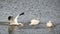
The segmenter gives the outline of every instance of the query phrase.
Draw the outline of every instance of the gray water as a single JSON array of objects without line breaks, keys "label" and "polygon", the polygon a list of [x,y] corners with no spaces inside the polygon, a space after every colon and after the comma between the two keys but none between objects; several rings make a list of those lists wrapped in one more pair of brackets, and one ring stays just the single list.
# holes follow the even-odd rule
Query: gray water
[{"label": "gray water", "polygon": [[[60,34],[60,0],[0,0],[0,34],[12,34],[10,33],[17,34]],[[41,24],[40,24],[35,28],[33,28],[29,26],[27,26],[23,28],[19,28],[14,26],[14,28],[11,26],[9,26],[8,16],[10,16],[10,15],[14,16],[14,19],[17,15],[18,14],[22,13],[23,11],[25,14],[19,17],[18,22],[23,22],[21,23],[29,24],[30,20],[36,18],[34,19],[39,18],[41,20]],[[46,24],[49,20],[54,21],[55,27],[50,29],[46,28]],[[10,30],[11,27],[13,30]]]},{"label": "gray water", "polygon": [[22,27],[15,26],[11,26],[7,23],[1,23],[0,26],[0,34],[60,34],[60,25],[57,25],[56,23],[55,27],[49,28],[47,28],[45,23],[41,23],[35,27],[33,25],[32,27],[27,25],[26,23],[26,26],[21,28]]}]

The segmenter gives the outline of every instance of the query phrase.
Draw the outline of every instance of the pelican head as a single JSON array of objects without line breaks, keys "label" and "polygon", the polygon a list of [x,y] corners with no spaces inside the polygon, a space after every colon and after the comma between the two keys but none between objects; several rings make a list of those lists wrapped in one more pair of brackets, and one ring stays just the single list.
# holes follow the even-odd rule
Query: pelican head
[{"label": "pelican head", "polygon": [[50,24],[52,21],[49,21]]}]

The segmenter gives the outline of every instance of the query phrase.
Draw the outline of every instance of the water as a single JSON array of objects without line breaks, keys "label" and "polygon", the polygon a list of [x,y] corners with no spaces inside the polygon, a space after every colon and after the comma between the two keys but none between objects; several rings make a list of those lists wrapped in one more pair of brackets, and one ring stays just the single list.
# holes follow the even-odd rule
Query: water
[{"label": "water", "polygon": [[51,28],[47,28],[45,24],[44,22],[44,24],[42,23],[38,25],[35,27],[27,26],[26,24],[26,26],[22,28],[15,26],[10,26],[10,25],[6,23],[7,24],[3,23],[0,25],[0,34],[60,34],[60,25],[56,25],[55,27]]}]

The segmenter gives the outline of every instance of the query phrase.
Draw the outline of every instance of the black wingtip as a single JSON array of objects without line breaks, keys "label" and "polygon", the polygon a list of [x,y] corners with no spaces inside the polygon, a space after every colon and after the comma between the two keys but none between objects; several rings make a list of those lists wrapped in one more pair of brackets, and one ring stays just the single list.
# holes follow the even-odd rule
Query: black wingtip
[{"label": "black wingtip", "polygon": [[12,20],[10,19],[13,18],[13,16],[9,16],[8,19],[8,20]]},{"label": "black wingtip", "polygon": [[25,14],[24,13],[24,12],[20,14],[20,16]]}]

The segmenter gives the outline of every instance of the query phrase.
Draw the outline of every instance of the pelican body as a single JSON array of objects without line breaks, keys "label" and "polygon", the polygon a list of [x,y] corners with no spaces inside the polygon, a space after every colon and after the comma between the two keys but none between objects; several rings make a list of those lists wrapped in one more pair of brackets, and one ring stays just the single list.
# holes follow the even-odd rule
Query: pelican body
[{"label": "pelican body", "polygon": [[40,22],[40,20],[38,19],[32,19],[30,24],[28,25],[38,25]]},{"label": "pelican body", "polygon": [[19,25],[23,26],[23,24],[22,23],[18,23],[17,21],[18,17],[24,14],[25,13],[22,13],[18,15],[14,18],[13,16],[9,16],[8,19],[10,21],[10,25]]},{"label": "pelican body", "polygon": [[47,22],[46,26],[49,28],[53,27],[55,25],[51,22],[53,21],[48,21],[50,22]]}]

